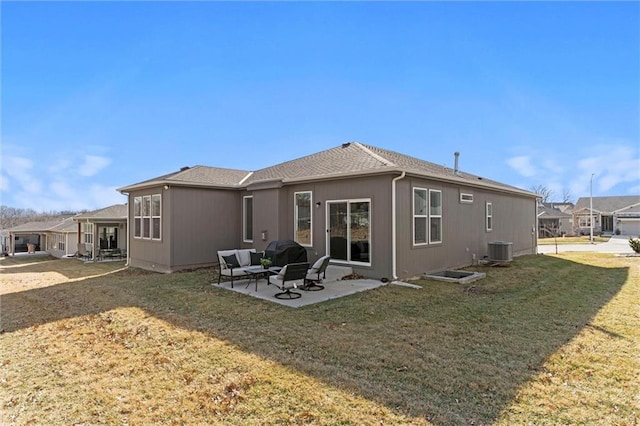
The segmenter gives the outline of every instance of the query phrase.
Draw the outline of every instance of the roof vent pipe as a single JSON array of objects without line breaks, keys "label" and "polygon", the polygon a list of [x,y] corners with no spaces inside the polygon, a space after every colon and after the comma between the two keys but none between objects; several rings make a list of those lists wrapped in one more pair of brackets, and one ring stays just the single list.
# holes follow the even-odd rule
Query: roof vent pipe
[{"label": "roof vent pipe", "polygon": [[459,174],[459,166],[458,161],[459,163],[459,157],[460,153],[456,151],[454,154],[455,159],[454,162],[454,174],[457,175]]}]

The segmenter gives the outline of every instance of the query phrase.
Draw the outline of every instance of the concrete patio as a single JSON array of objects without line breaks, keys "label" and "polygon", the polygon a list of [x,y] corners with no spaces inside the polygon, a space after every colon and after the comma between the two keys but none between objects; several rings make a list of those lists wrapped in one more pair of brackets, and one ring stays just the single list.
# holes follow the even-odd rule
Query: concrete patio
[{"label": "concrete patio", "polygon": [[318,291],[306,291],[298,289],[293,290],[303,295],[299,298],[290,300],[286,299],[278,299],[273,296],[280,291],[275,285],[268,285],[266,279],[259,279],[256,292],[255,280],[244,279],[234,280],[234,285],[231,289],[231,281],[222,281],[219,286],[217,282],[212,283],[213,286],[233,291],[290,307],[295,308],[301,307],[330,300],[373,289],[383,286],[390,283],[384,283],[379,280],[369,279],[352,279],[342,280],[343,277],[353,274],[351,268],[331,265],[327,268],[326,277],[321,284],[326,288]]}]

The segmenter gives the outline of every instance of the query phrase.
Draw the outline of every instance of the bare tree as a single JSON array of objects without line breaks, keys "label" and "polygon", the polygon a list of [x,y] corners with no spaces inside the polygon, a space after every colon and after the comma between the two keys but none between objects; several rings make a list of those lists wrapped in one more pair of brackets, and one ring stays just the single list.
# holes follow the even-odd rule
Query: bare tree
[{"label": "bare tree", "polygon": [[553,195],[553,191],[551,189],[544,185],[534,185],[529,189],[533,192],[541,196],[542,200],[540,201],[544,202],[548,202],[552,195]]},{"label": "bare tree", "polygon": [[52,220],[61,216],[71,216],[77,213],[72,211],[58,212],[54,211],[44,212],[45,211],[39,213],[32,209],[17,208],[3,205],[0,205],[0,229],[8,229],[26,223],[34,221],[45,221]]},{"label": "bare tree", "polygon": [[573,198],[573,197],[568,188],[563,188],[562,193],[562,202],[565,203],[571,203]]}]

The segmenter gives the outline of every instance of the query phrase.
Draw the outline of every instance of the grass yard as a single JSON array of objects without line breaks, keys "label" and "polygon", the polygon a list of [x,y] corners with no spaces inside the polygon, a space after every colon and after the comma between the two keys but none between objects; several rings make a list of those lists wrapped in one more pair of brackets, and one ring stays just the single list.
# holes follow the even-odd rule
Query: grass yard
[{"label": "grass yard", "polygon": [[[543,245],[568,244],[590,244],[590,236],[585,236],[566,237],[562,237],[538,238],[538,245]],[[607,242],[610,240],[610,237],[593,236],[594,242],[596,244]]]},{"label": "grass yard", "polygon": [[0,260],[2,279],[0,287],[0,408],[3,424],[20,425],[80,424],[369,425],[447,425],[582,424],[637,425],[640,421],[640,315],[640,258],[588,253],[517,257],[509,267],[479,267],[488,277],[466,286],[434,281],[419,281],[420,290],[392,285],[315,305],[293,309],[210,286],[216,270],[208,269],[164,275],[124,268],[122,262],[86,264],[73,260],[14,258]]}]

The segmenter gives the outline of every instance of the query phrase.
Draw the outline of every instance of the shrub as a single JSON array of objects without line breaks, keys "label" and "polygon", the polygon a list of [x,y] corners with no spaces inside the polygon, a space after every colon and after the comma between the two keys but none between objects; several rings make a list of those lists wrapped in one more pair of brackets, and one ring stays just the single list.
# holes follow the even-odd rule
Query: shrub
[{"label": "shrub", "polygon": [[632,249],[635,253],[640,253],[640,235],[639,237],[634,239],[635,238],[630,237],[629,240],[629,244]]}]

